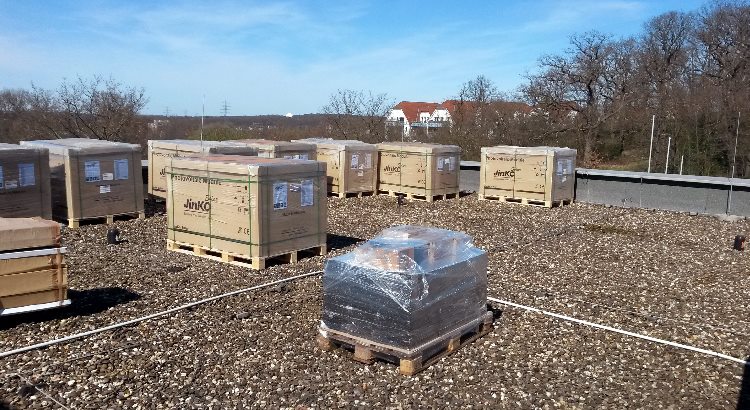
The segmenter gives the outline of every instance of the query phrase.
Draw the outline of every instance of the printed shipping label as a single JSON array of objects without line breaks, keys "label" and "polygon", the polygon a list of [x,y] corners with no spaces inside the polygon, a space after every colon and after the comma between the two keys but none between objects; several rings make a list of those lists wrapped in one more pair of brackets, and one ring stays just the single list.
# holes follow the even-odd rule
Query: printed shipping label
[{"label": "printed shipping label", "polygon": [[5,182],[5,189],[14,189],[18,187],[18,181],[16,180],[9,180]]},{"label": "printed shipping label", "polygon": [[4,181],[3,172],[3,168],[4,167],[0,166],[0,189],[4,189]]},{"label": "printed shipping label", "polygon": [[102,180],[106,181],[110,181],[114,179],[114,174],[112,173],[103,173],[102,176]]},{"label": "printed shipping label", "polygon": [[370,153],[366,153],[364,159],[364,168],[367,169],[371,169],[372,167],[372,154]]},{"label": "printed shipping label", "polygon": [[455,171],[456,169],[457,163],[458,161],[456,157],[450,157],[449,159],[448,157],[449,163],[449,171]]},{"label": "printed shipping label", "polygon": [[120,180],[127,180],[129,177],[129,163],[127,159],[114,160],[114,173],[115,179]]},{"label": "printed shipping label", "polygon": [[301,207],[312,206],[314,203],[314,187],[313,180],[303,180],[301,186]]},{"label": "printed shipping label", "polygon": [[309,155],[305,153],[306,154],[300,154],[298,155],[298,159],[308,160],[309,159]]},{"label": "printed shipping label", "polygon": [[444,167],[444,162],[446,158],[442,157],[438,157],[437,164],[437,170],[439,171],[443,171]]},{"label": "printed shipping label", "polygon": [[85,182],[98,182],[101,180],[100,175],[100,161],[85,161],[84,166]]},{"label": "printed shipping label", "polygon": [[287,182],[278,182],[273,184],[273,210],[282,209],[286,209],[288,204],[288,186]]},{"label": "printed shipping label", "polygon": [[355,170],[359,168],[359,154],[352,154],[351,157],[351,163],[350,168]]},{"label": "printed shipping label", "polygon": [[33,163],[28,163],[26,164],[18,164],[19,178],[19,183],[21,187],[31,186],[35,185],[35,168]]},{"label": "printed shipping label", "polygon": [[110,193],[111,191],[111,185],[101,185],[99,188],[100,194]]}]

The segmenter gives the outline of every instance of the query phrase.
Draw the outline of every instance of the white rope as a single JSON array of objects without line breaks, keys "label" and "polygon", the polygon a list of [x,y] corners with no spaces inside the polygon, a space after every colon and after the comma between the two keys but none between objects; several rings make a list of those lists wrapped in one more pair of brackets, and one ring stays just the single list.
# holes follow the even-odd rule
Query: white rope
[{"label": "white rope", "polygon": [[720,358],[745,365],[749,365],[746,360],[738,358],[721,353],[674,342],[649,336],[619,329],[584,320],[547,311],[537,308],[526,306],[492,297],[487,297],[490,301],[537,313],[580,324],[637,338],[682,349],[696,352]]},{"label": "white rope", "polygon": [[227,297],[271,286],[322,273],[322,271],[315,271],[263,284],[226,293],[190,303],[174,308],[149,315],[85,332],[71,335],[49,341],[28,346],[0,353],[0,358],[2,358],[66,342],[90,336],[96,334],[150,320],[196,306]]}]

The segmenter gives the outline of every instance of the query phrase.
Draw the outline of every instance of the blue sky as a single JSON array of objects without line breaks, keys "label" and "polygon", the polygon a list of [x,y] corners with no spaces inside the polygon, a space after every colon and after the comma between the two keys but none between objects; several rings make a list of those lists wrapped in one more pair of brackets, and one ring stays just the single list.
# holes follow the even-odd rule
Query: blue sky
[{"label": "blue sky", "polygon": [[692,0],[636,1],[619,0],[517,1],[295,1],[237,2],[209,1],[162,2],[140,1],[76,1],[0,0],[0,88],[29,88],[32,83],[45,88],[56,88],[64,78],[89,77],[96,74],[112,77],[126,85],[145,88],[149,101],[145,113],[182,115],[200,113],[204,94],[207,115],[219,115],[224,99],[230,106],[229,115],[277,114],[318,112],[337,89],[369,90],[375,93],[387,93],[392,100],[438,101],[455,96],[463,83],[483,73],[502,90],[513,91],[523,80],[524,73],[534,72],[539,55],[564,51],[570,35],[594,29],[620,37],[638,34],[646,20],[669,10],[694,11],[706,3]]}]

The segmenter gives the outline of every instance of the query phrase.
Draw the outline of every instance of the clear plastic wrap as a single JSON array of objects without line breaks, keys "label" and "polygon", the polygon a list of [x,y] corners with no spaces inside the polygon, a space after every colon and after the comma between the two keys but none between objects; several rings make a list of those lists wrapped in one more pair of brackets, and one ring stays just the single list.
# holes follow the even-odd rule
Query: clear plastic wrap
[{"label": "clear plastic wrap", "polygon": [[326,265],[323,280],[324,299],[321,330],[330,329],[376,342],[407,349],[423,344],[465,324],[480,318],[486,313],[487,283],[487,257],[485,252],[473,246],[471,237],[463,233],[435,228],[415,226],[396,226],[384,230],[377,236],[352,252],[329,260]]}]

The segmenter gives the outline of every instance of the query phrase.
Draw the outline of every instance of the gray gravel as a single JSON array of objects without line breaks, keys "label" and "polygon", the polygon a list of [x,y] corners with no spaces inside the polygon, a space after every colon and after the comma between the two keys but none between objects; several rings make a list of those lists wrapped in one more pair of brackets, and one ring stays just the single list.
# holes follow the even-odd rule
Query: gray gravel
[{"label": "gray gravel", "polygon": [[[414,377],[401,376],[393,364],[360,365],[343,351],[321,352],[314,341],[322,302],[319,276],[224,299],[169,316],[74,342],[7,358],[0,363],[0,399],[13,408],[55,408],[47,393],[69,408],[529,408],[735,408],[743,377],[743,366],[727,361],[496,305],[496,330]],[[367,239],[391,224],[424,224],[465,231],[490,253],[490,295],[743,358],[749,355],[750,324],[743,319],[748,306],[748,255],[730,250],[734,235],[750,231],[748,221],[725,222],[709,217],[576,204],[552,210],[477,200],[475,194],[457,200],[409,203],[399,208],[392,197],[329,199],[332,255],[344,253],[360,239]],[[7,350],[149,314],[216,294],[323,268],[324,257],[309,257],[294,265],[280,265],[258,272],[164,250],[165,217],[160,215],[116,224],[128,242],[115,246],[106,245],[106,226],[94,225],[63,233],[70,253],[71,309],[4,319],[0,323],[0,350]]]}]

